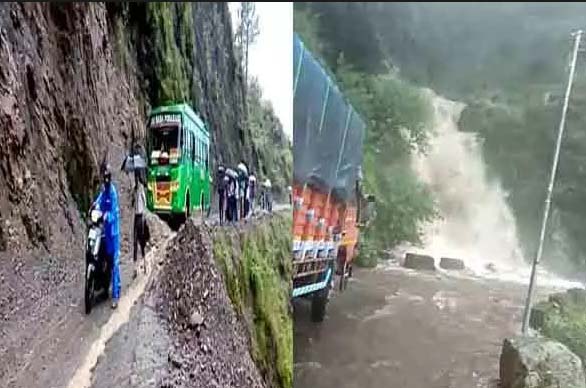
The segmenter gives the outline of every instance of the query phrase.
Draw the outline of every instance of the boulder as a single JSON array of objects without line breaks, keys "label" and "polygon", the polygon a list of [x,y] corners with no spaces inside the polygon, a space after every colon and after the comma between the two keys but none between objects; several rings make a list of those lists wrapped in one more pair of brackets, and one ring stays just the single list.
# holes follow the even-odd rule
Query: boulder
[{"label": "boulder", "polygon": [[519,336],[511,338],[504,339],[500,360],[500,376],[501,388],[586,388],[586,382],[581,360],[565,346],[558,342],[545,338]]},{"label": "boulder", "polygon": [[410,253],[407,253],[403,265],[404,267],[412,269],[427,270],[434,271],[436,270],[434,258],[430,256]]},{"label": "boulder", "polygon": [[461,270],[465,269],[464,261],[460,259],[452,258],[442,257],[440,261],[440,267],[444,269],[453,270]]}]

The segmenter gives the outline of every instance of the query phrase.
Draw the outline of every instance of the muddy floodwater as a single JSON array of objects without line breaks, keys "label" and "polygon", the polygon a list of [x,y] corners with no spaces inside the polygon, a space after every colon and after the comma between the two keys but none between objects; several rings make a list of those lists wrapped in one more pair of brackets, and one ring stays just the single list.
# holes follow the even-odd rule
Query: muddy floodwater
[{"label": "muddy floodwater", "polygon": [[[334,388],[369,388],[390,387],[413,388],[446,388],[495,387],[502,339],[520,330],[526,287],[521,284],[489,279],[418,272],[404,269],[397,265],[374,270],[357,270],[345,293],[334,295],[328,306],[326,319],[320,325],[310,322],[309,304],[302,301],[295,303],[295,387]],[[541,298],[551,290],[539,289],[536,297]]]}]

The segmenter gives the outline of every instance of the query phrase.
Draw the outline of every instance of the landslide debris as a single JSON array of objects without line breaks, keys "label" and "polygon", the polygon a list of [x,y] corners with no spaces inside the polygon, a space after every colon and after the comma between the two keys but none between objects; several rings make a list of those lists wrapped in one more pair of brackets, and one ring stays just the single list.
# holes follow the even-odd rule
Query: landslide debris
[{"label": "landslide debris", "polygon": [[197,226],[190,220],[181,228],[167,253],[157,287],[159,297],[157,306],[160,313],[166,320],[173,342],[168,355],[168,377],[162,387],[265,387],[263,380],[250,354],[250,345],[246,328],[238,318],[226,290],[222,272],[218,270],[211,251],[212,244],[209,232],[205,227]]}]

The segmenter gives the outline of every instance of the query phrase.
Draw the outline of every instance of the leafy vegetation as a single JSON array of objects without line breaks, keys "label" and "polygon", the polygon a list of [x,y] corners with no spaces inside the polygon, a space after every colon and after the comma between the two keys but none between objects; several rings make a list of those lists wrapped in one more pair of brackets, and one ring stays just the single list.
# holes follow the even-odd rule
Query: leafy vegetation
[{"label": "leafy vegetation", "polygon": [[263,373],[276,387],[292,388],[293,369],[293,333],[291,312],[289,306],[291,270],[290,250],[291,244],[291,215],[276,214],[270,221],[255,225],[241,235],[237,235],[229,229],[219,229],[214,240],[214,256],[225,276],[225,280],[231,301],[241,317],[248,321],[253,343],[253,358]]},{"label": "leafy vegetation", "polygon": [[249,117],[248,124],[251,134],[251,146],[254,155],[258,155],[258,178],[264,179],[268,178],[276,189],[278,195],[285,195],[285,189],[290,183],[292,179],[292,166],[293,162],[292,145],[285,136],[282,125],[276,115],[270,102],[263,99],[261,90],[257,80],[253,78],[249,86],[248,93],[248,101]]},{"label": "leafy vegetation", "polygon": [[539,330],[544,336],[554,339],[564,344],[573,352],[581,358],[583,362],[586,362],[586,297],[583,290],[571,290],[566,293],[555,294],[551,295],[547,301],[543,301],[535,306],[532,310],[532,315],[531,326],[535,329]]},{"label": "leafy vegetation", "polygon": [[179,13],[181,21],[187,26],[179,36],[181,41],[178,47],[175,37],[173,20],[175,16],[172,3],[156,3],[147,3],[147,22],[153,29],[152,44],[157,48],[154,52],[153,64],[156,84],[152,86],[156,91],[156,97],[151,102],[156,106],[171,101],[188,101],[190,91],[187,73],[190,67],[190,57],[183,58],[180,48],[187,52],[187,42],[190,41],[193,48],[195,29],[189,28],[191,19],[190,14],[192,3],[181,3]]}]

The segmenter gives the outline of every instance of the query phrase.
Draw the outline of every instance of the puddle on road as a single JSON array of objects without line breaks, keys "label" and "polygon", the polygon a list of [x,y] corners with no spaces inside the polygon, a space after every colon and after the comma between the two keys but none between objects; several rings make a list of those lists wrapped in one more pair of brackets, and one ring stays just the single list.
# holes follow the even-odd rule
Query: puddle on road
[{"label": "puddle on road", "polygon": [[87,388],[91,386],[91,382],[93,370],[97,363],[99,357],[103,354],[106,344],[119,328],[129,320],[131,308],[143,293],[147,284],[152,277],[158,270],[158,266],[156,262],[155,257],[164,253],[169,243],[176,234],[173,233],[157,248],[150,252],[145,258],[147,266],[147,270],[146,274],[140,274],[124,295],[120,298],[118,308],[111,315],[108,321],[101,327],[99,337],[94,341],[82,363],[77,369],[73,377],[68,384],[68,388]]}]

